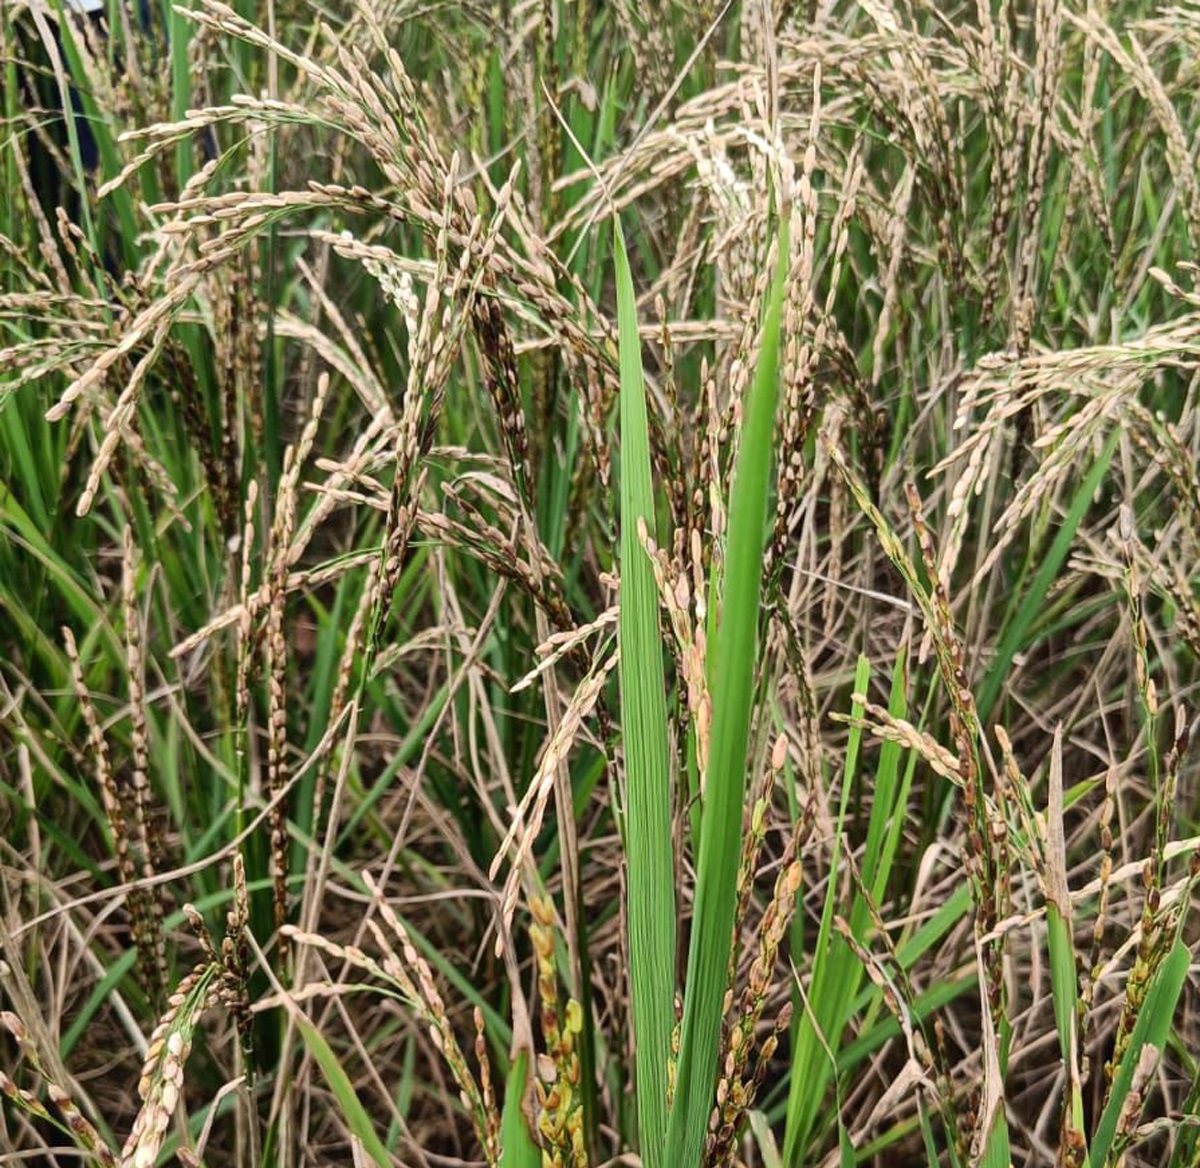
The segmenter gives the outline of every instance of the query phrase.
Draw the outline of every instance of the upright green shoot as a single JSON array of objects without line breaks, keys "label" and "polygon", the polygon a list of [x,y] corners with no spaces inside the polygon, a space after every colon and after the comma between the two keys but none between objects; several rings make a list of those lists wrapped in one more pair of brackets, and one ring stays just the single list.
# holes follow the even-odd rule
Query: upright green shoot
[{"label": "upright green shoot", "polygon": [[754,677],[778,378],[780,332],[789,247],[787,212],[781,215],[776,262],[755,376],[748,395],[731,492],[722,615],[718,626],[710,762],[701,823],[694,918],[689,955],[677,1087],[667,1136],[675,1168],[695,1168],[699,1164],[711,1110],[733,926]]},{"label": "upright green shoot", "polygon": [[537,1168],[541,1163],[541,1154],[534,1142],[523,1107],[523,1101],[529,1075],[529,1053],[522,1049],[515,1056],[508,1079],[500,1130],[500,1168]]},{"label": "upright green shoot", "polygon": [[666,701],[657,590],[648,556],[640,543],[639,524],[653,537],[655,529],[645,391],[632,279],[619,220],[614,227],[620,361],[620,554],[619,673],[627,781],[625,839],[628,874],[628,918],[636,1081],[641,1153],[648,1168],[665,1166],[668,1064],[674,1016],[674,985],[676,924]]},{"label": "upright green shoot", "polygon": [[1191,956],[1189,949],[1181,940],[1177,940],[1155,974],[1137,1016],[1128,1048],[1115,1072],[1109,1095],[1092,1140],[1090,1152],[1092,1168],[1101,1168],[1119,1159],[1111,1154],[1121,1140],[1118,1126],[1134,1127],[1141,1112],[1141,1099],[1135,1093],[1135,1078],[1149,1079],[1167,1045],[1177,1004],[1188,974]]}]

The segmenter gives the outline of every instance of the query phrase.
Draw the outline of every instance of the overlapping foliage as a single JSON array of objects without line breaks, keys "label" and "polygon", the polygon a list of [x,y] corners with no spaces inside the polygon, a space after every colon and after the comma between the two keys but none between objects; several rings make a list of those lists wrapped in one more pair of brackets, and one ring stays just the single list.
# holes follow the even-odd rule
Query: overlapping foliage
[{"label": "overlapping foliage", "polygon": [[67,1142],[99,1164],[473,1163],[591,1167],[638,1155],[647,1168],[822,1164],[1195,1164],[1200,1087],[1191,963],[1199,841],[1189,731],[1200,641],[1199,288],[1197,284],[1200,13],[1188,4],[566,2],[481,5],[109,4],[105,17],[0,0],[0,813],[3,817],[3,1153],[54,1158]]}]

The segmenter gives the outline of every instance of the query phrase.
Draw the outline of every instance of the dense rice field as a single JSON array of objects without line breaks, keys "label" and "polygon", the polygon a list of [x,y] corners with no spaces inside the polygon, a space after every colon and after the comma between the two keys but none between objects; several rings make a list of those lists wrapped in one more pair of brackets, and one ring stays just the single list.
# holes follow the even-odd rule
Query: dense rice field
[{"label": "dense rice field", "polygon": [[760,1168],[1200,1165],[1200,981],[1196,977],[1200,783],[1188,742],[1200,673],[1200,6],[1120,0],[367,0],[71,4],[0,0],[0,1094],[0,1163],[58,1165]]}]

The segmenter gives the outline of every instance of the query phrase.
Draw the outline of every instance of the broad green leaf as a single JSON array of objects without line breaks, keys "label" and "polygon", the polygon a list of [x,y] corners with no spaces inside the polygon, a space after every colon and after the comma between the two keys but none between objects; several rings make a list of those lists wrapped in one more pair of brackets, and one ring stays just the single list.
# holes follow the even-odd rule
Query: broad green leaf
[{"label": "broad green leaf", "polygon": [[619,221],[614,224],[620,360],[620,550],[619,673],[627,791],[625,838],[628,873],[628,918],[640,1147],[648,1168],[665,1168],[668,1062],[674,1020],[674,980],[676,941],[675,878],[664,671],[659,626],[659,598],[650,563],[639,537],[639,522],[653,538],[655,531],[648,421],[632,279]]},{"label": "broad green leaf", "polygon": [[520,1051],[515,1058],[508,1078],[500,1130],[500,1168],[541,1168],[542,1160],[540,1151],[534,1142],[523,1107],[525,1089],[528,1083],[529,1055],[527,1051]]},{"label": "broad green leaf", "polygon": [[731,489],[722,615],[718,626],[710,762],[702,813],[694,915],[689,953],[677,1088],[667,1133],[673,1168],[694,1168],[699,1163],[712,1105],[735,905],[760,604],[767,505],[771,471],[782,309],[789,250],[787,216],[781,218],[777,261],[766,312],[757,368],[747,399]]},{"label": "broad green leaf", "polygon": [[1092,1168],[1103,1168],[1108,1163],[1119,1119],[1133,1085],[1134,1075],[1146,1047],[1152,1048],[1161,1054],[1169,1037],[1175,1010],[1189,969],[1190,953],[1186,945],[1177,939],[1175,945],[1154,976],[1138,1014],[1125,1054],[1116,1070],[1109,1095],[1094,1135],[1090,1151]]}]

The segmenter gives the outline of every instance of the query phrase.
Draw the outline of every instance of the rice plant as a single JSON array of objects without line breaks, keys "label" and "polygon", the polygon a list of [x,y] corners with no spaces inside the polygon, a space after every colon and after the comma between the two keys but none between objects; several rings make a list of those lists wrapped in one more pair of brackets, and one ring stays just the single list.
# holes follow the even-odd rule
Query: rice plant
[{"label": "rice plant", "polygon": [[13,1161],[150,1168],[162,1164],[727,1168],[1200,1164],[1194,908],[1200,867],[1192,704],[1200,650],[1199,12],[1194,5],[786,0],[399,4],[0,2],[0,1095],[0,1154]]}]

